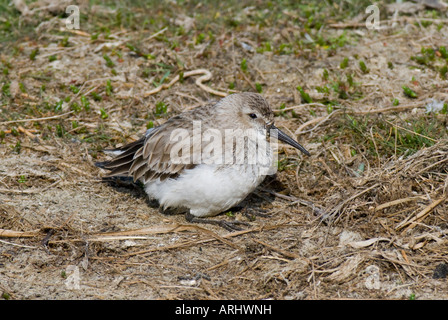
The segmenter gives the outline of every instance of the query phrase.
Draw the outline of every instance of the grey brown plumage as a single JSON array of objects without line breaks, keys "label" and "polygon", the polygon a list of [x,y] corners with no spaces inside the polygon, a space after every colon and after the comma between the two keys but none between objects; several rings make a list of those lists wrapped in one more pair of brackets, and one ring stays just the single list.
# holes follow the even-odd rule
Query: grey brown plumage
[{"label": "grey brown plumage", "polygon": [[[262,182],[274,162],[272,145],[268,139],[270,134],[309,155],[301,145],[274,126],[274,115],[268,103],[261,95],[254,93],[231,94],[218,102],[188,111],[171,118],[163,124],[150,130],[140,139],[115,150],[118,155],[114,159],[98,164],[102,168],[110,170],[109,176],[131,176],[133,180],[142,182],[149,197],[157,200],[163,209],[185,207],[190,215],[201,218],[215,215],[239,203]],[[225,162],[213,161],[224,157],[248,159],[256,153],[257,162]],[[185,145],[186,156],[185,161],[175,161],[178,144]],[[245,138],[243,149],[236,149],[233,137],[241,138]],[[174,135],[176,129],[182,129],[186,135]],[[212,139],[205,134],[211,131],[217,132]],[[240,134],[241,130],[251,131],[253,135]],[[198,130],[197,123],[199,123],[200,140],[195,139]],[[225,146],[225,150],[214,149],[216,145]],[[228,132],[233,134],[227,144]],[[259,148],[267,144],[268,148]],[[197,163],[194,159],[201,159]]]},{"label": "grey brown plumage", "polygon": [[[171,139],[171,133],[177,128],[182,128],[188,130],[189,134],[186,138],[189,139],[193,134],[193,121],[201,121],[203,124],[203,132],[211,126],[206,124],[212,124],[222,129],[239,129],[234,123],[219,123],[222,118],[216,112],[212,112],[211,109],[219,109],[221,103],[219,102],[206,105],[183,113],[170,119],[160,126],[155,128],[142,138],[136,141],[115,150],[122,153],[110,161],[103,163],[102,168],[112,171],[108,174],[109,177],[123,175],[132,176],[135,181],[141,180],[143,183],[160,178],[162,180],[169,178],[175,178],[185,170],[192,169],[196,166],[193,162],[182,164],[172,162],[170,158],[170,153],[173,142]],[[245,93],[243,94],[230,96],[227,98],[242,99],[247,106],[251,108],[257,107],[261,112],[263,116],[272,117],[272,112],[268,104],[260,95],[251,93]],[[195,149],[193,144],[190,145],[190,155],[194,156]],[[202,141],[203,145],[202,148],[206,147],[207,141]]]}]

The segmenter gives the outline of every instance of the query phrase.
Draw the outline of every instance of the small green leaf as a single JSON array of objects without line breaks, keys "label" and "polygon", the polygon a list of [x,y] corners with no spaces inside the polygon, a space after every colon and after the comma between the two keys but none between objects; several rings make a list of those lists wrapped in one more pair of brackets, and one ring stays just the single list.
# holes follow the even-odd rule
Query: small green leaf
[{"label": "small green leaf", "polygon": [[246,72],[248,68],[246,59],[243,59],[241,62],[240,66],[242,71],[245,72]]},{"label": "small green leaf", "polygon": [[56,133],[58,137],[63,137],[65,132],[64,128],[63,127],[63,126],[58,124],[57,126],[56,124]]},{"label": "small green leaf", "polygon": [[224,214],[229,217],[233,217],[236,215],[231,211],[229,211]]},{"label": "small green leaf", "polygon": [[58,101],[54,107],[54,111],[60,111],[62,110],[63,102],[65,101],[61,100],[59,101]]},{"label": "small green leaf", "polygon": [[64,47],[68,47],[69,45],[69,40],[68,42],[69,37],[67,36],[66,36],[61,40],[60,45],[60,46]]},{"label": "small green leaf", "polygon": [[113,91],[112,84],[111,86],[111,81],[109,80],[107,80],[106,85],[106,94],[107,96],[111,96]]},{"label": "small green leaf", "polygon": [[341,63],[340,64],[340,68],[343,69],[347,68],[348,67],[348,63],[349,61],[348,57],[345,57]]},{"label": "small green leaf", "polygon": [[81,97],[81,104],[85,111],[90,111],[90,103],[87,98],[83,95]]},{"label": "small green leaf", "polygon": [[447,50],[445,46],[441,46],[438,51],[440,52],[442,58],[446,59],[448,58],[448,54]]},{"label": "small green leaf", "polygon": [[322,78],[323,76],[323,80],[327,81],[329,78],[329,73],[327,69],[324,69],[323,71]]},{"label": "small green leaf", "polygon": [[408,87],[404,85],[402,87],[404,91],[404,94],[410,98],[417,98],[417,94],[411,89]]},{"label": "small green leaf", "polygon": [[19,141],[18,140],[16,144],[13,148],[13,151],[19,154],[21,151],[21,142]]},{"label": "small green leaf", "polygon": [[155,114],[156,116],[160,116],[166,113],[167,112],[167,108],[168,106],[162,101],[156,103]]},{"label": "small green leaf", "polygon": [[94,91],[90,93],[92,94],[91,95],[95,101],[101,101],[102,99],[102,98],[99,94]]},{"label": "small green leaf", "polygon": [[39,53],[39,49],[37,48],[33,50],[32,50],[29,57],[30,59],[30,60],[34,61],[35,60],[38,53]]},{"label": "small green leaf", "polygon": [[363,73],[368,73],[370,71],[367,67],[364,61],[361,60],[359,63],[360,68]]},{"label": "small green leaf", "polygon": [[305,92],[301,86],[297,86],[297,89],[299,92],[303,101],[306,103],[312,103],[312,100],[308,93]]},{"label": "small green leaf", "polygon": [[107,54],[104,54],[103,57],[104,58],[106,62],[106,66],[110,68],[113,68],[115,65],[113,61],[111,59]]},{"label": "small green leaf", "polygon": [[108,115],[104,108],[100,108],[100,112],[102,120],[103,119],[107,119],[108,117]]},{"label": "small green leaf", "polygon": [[79,88],[73,85],[70,85],[70,89],[73,93],[77,94],[80,90]]},{"label": "small green leaf", "polygon": [[10,97],[11,96],[10,89],[10,82],[6,82],[2,87],[2,91],[3,95]]},{"label": "small green leaf", "polygon": [[184,72],[182,71],[180,72],[179,73],[179,82],[182,83],[184,82]]},{"label": "small green leaf", "polygon": [[19,82],[19,88],[22,93],[26,93],[26,89],[23,83],[21,82]]},{"label": "small green leaf", "polygon": [[72,111],[73,110],[75,113],[79,113],[82,109],[80,105],[76,102],[73,102],[70,107]]},{"label": "small green leaf", "polygon": [[443,114],[448,114],[448,105],[446,102],[445,104],[444,102],[443,107],[440,113]]}]

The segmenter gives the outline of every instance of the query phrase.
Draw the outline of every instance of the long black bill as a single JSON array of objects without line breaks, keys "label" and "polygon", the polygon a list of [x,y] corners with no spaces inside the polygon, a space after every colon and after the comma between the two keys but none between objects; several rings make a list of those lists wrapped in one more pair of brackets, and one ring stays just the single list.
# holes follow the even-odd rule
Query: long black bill
[{"label": "long black bill", "polygon": [[301,145],[293,139],[279,129],[274,125],[270,125],[270,130],[271,134],[279,140],[288,144],[294,147],[304,153],[305,155],[310,156],[310,153]]}]

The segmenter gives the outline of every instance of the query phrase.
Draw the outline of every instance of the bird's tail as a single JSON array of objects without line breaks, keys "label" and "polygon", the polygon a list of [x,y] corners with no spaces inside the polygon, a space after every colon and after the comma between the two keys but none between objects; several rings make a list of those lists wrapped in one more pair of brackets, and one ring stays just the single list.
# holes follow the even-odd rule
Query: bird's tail
[{"label": "bird's tail", "polygon": [[103,151],[107,154],[114,155],[116,156],[109,161],[97,162],[96,161],[95,166],[103,169],[110,170],[108,177],[117,176],[127,176],[136,152],[142,147],[143,147],[146,136],[145,136],[140,139],[124,146],[116,149],[107,149]]}]

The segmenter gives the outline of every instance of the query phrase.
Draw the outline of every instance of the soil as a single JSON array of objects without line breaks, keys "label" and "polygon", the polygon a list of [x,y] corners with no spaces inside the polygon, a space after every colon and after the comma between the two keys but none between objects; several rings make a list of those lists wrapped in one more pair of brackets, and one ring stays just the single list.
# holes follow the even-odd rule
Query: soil
[{"label": "soil", "polygon": [[[440,76],[438,69],[419,65],[411,57],[420,54],[422,47],[435,48],[447,41],[448,24],[421,27],[410,15],[393,26],[390,21],[383,24],[384,30],[371,30],[353,25],[327,27],[326,32],[336,38],[344,34],[352,40],[334,52],[324,49],[305,49],[299,54],[278,54],[272,51],[256,52],[260,45],[256,25],[218,35],[213,43],[192,44],[173,52],[167,42],[154,37],[142,42],[141,47],[155,56],[155,61],[140,57],[124,45],[137,34],[123,30],[94,42],[83,28],[69,32],[70,47],[59,46],[64,37],[43,29],[40,38],[26,40],[20,50],[11,60],[9,100],[0,107],[0,129],[7,133],[0,145],[0,290],[7,299],[415,299],[448,299],[448,283],[446,278],[448,214],[448,142],[440,137],[433,137],[434,143],[408,155],[372,156],[337,126],[351,112],[358,116],[369,114],[380,123],[412,120],[424,115],[429,100],[448,101],[448,82]],[[140,186],[126,181],[105,182],[100,179],[106,174],[93,163],[109,159],[101,150],[135,140],[144,133],[150,120],[156,125],[180,112],[220,98],[196,84],[197,76],[189,76],[154,94],[145,95],[164,72],[145,78],[144,69],[176,64],[182,60],[184,71],[207,69],[213,77],[203,85],[221,92],[228,92],[229,82],[235,82],[237,91],[256,91],[256,84],[262,84],[262,94],[277,112],[276,125],[295,137],[312,155],[306,158],[289,147],[282,146],[281,155],[287,165],[269,178],[244,202],[242,211],[219,215],[216,219],[245,221],[251,223],[241,231],[230,232],[217,226],[187,223],[183,215],[164,215],[145,195]],[[296,88],[300,84],[315,102],[324,95],[315,88],[323,85],[325,70],[337,79],[353,73],[358,84],[355,89],[347,89],[352,98],[344,100],[333,91],[328,98],[340,102],[331,115],[323,105],[306,103]],[[273,39],[301,37],[299,25],[290,24],[287,28],[265,27],[265,36]],[[61,110],[26,114],[23,107],[36,108],[46,102],[53,105],[68,95],[73,99],[61,105]],[[89,98],[90,110],[73,111],[72,101],[80,101],[81,94]],[[242,212],[248,208],[267,212],[271,217],[248,219]],[[168,107],[167,112],[158,118],[153,111],[161,100]],[[408,85],[419,95],[416,100],[403,94],[403,85]],[[102,57],[106,53],[113,59],[115,76]],[[446,115],[434,113],[432,121],[446,124]],[[360,59],[366,62],[370,72],[364,74],[359,66]],[[338,134],[345,137],[329,143],[323,138]],[[90,94],[97,91],[103,99],[97,102]],[[165,85],[180,71],[171,70]],[[40,51],[33,61],[29,55],[38,47]],[[243,58],[247,61],[247,72],[240,69]],[[106,94],[108,78],[112,87],[112,95]],[[350,65],[341,69],[341,63],[346,56]],[[70,92],[70,85],[78,86],[80,93]],[[398,106],[390,104],[395,97],[401,101]],[[23,83],[28,91],[22,92],[17,83]],[[114,48],[121,51],[121,57],[111,53]],[[14,110],[20,110],[21,116],[14,119]],[[361,97],[354,98],[356,90],[362,91]],[[45,82],[45,94],[39,92]]]}]

